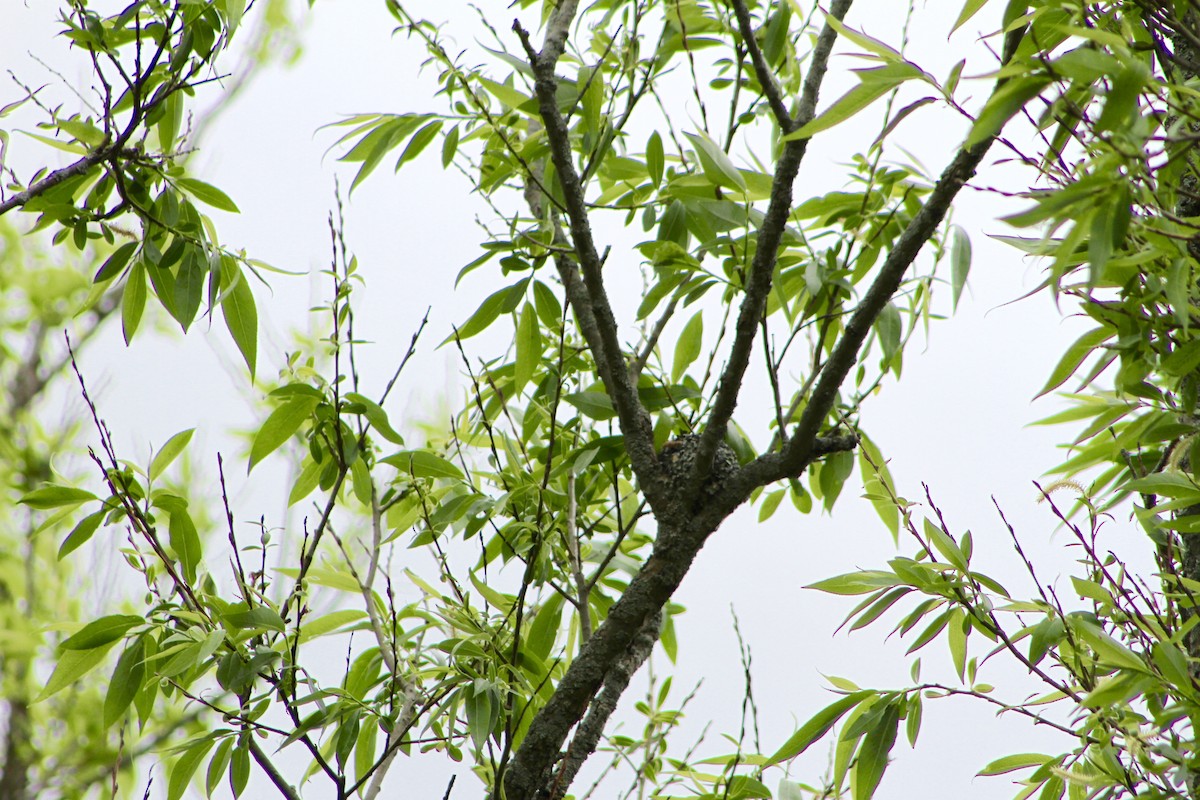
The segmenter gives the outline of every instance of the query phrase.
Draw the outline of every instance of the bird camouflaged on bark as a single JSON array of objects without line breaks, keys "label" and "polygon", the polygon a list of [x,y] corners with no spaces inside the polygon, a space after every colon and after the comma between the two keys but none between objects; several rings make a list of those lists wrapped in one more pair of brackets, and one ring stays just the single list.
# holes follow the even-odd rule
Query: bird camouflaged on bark
[{"label": "bird camouflaged on bark", "polygon": [[[665,443],[659,455],[661,463],[665,466],[672,481],[677,489],[682,489],[692,473],[701,438],[698,434],[685,433]],[[715,495],[720,489],[725,481],[736,472],[740,465],[736,453],[726,442],[720,441],[716,449],[710,471],[701,488],[702,492],[710,496]]]}]

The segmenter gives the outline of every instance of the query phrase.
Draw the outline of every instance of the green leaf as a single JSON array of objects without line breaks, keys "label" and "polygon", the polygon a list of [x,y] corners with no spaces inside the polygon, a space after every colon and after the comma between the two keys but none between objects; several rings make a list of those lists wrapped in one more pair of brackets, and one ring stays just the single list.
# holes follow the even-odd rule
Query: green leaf
[{"label": "green leaf", "polygon": [[88,650],[65,650],[59,658],[52,674],[44,687],[33,702],[39,702],[72,685],[94,668],[102,661],[114,642]]},{"label": "green leaf", "polygon": [[229,770],[229,784],[235,799],[240,797],[248,782],[250,771],[250,755],[248,743],[251,732],[247,731],[239,738],[237,748],[232,752]]},{"label": "green leaf", "polygon": [[921,71],[906,64],[896,64],[867,70],[859,70],[860,83],[834,102],[832,106],[799,129],[782,138],[786,141],[809,138],[820,132],[833,127],[851,118],[869,106],[877,99],[908,80],[922,77]]},{"label": "green leaf", "polygon": [[703,312],[698,310],[685,326],[676,345],[673,362],[672,373],[672,381],[677,382],[687,369],[700,354],[703,341]]},{"label": "green leaf", "polygon": [[367,612],[361,609],[345,609],[334,611],[316,618],[304,620],[300,633],[300,642],[303,643],[315,638],[340,630],[367,617]]},{"label": "green leaf", "polygon": [[106,260],[93,278],[93,283],[100,283],[116,276],[122,271],[138,247],[137,242],[130,242],[122,245],[115,250],[111,256]]},{"label": "green leaf", "polygon": [[880,346],[883,352],[884,363],[890,363],[899,350],[903,331],[903,323],[899,309],[892,302],[888,302],[882,308],[875,322],[875,328],[878,333]]},{"label": "green leaf", "polygon": [[229,763],[231,751],[235,741],[234,737],[230,736],[225,738],[218,744],[217,748],[210,761],[206,771],[205,789],[207,798],[211,798],[223,775]]},{"label": "green leaf", "polygon": [[611,400],[604,391],[592,390],[565,395],[563,399],[576,408],[584,415],[596,420],[606,420],[616,417],[616,412]]},{"label": "green leaf", "polygon": [[738,191],[745,194],[747,187],[745,179],[723,150],[704,133],[684,133],[695,147],[705,176],[714,184]]},{"label": "green leaf", "polygon": [[456,124],[448,132],[444,138],[442,150],[442,164],[443,168],[447,168],[453,160],[457,150],[459,139],[459,128]]},{"label": "green leaf", "polygon": [[1043,754],[1033,753],[1023,753],[1010,755],[994,760],[977,773],[980,776],[992,776],[1009,773],[1017,770],[1037,766],[1039,767],[1053,761],[1052,757]]},{"label": "green leaf", "polygon": [[67,506],[76,506],[91,500],[99,500],[92,492],[73,487],[53,485],[48,485],[27,493],[18,502],[34,509],[42,510]]},{"label": "green leaf", "polygon": [[1105,327],[1099,327],[1088,332],[1083,335],[1067,348],[1059,362],[1052,372],[1045,385],[1035,398],[1040,397],[1056,389],[1068,380],[1078,369],[1090,354],[1101,344],[1108,340],[1114,333],[1112,329]]},{"label": "green leaf", "polygon": [[234,213],[239,213],[238,206],[223,192],[217,188],[194,178],[180,178],[175,181],[177,186],[203,203],[218,209]]},{"label": "green leaf", "polygon": [[802,753],[813,743],[825,735],[846,712],[858,705],[866,698],[875,696],[874,691],[862,690],[843,697],[821,710],[801,726],[767,761],[764,767],[789,761]]},{"label": "green leaf", "polygon": [[206,266],[202,265],[201,261],[208,262],[200,250],[194,247],[188,247],[178,265],[174,287],[174,300],[169,310],[182,327],[183,331],[187,331],[194,319],[204,295],[205,279],[207,272]]},{"label": "green leaf", "polygon": [[133,615],[110,615],[93,621],[65,640],[60,645],[61,650],[89,650],[109,644],[121,638],[129,629],[146,622],[142,617]]},{"label": "green leaf", "polygon": [[867,800],[872,797],[888,765],[890,752],[897,736],[899,713],[894,703],[888,703],[884,711],[872,729],[867,732],[859,749],[854,768],[853,800]]},{"label": "green leaf", "polygon": [[961,226],[954,225],[952,229],[951,256],[951,280],[953,299],[953,307],[956,309],[970,271],[972,250],[969,236]]},{"label": "green leaf", "polygon": [[61,544],[57,556],[60,560],[88,541],[92,537],[107,514],[107,509],[102,509],[79,521]]},{"label": "green leaf", "polygon": [[552,594],[538,611],[528,629],[527,634],[527,646],[530,652],[543,661],[547,659],[553,648],[562,616],[563,602],[561,595]]},{"label": "green leaf", "polygon": [[526,301],[518,321],[515,341],[516,355],[513,392],[519,392],[531,378],[542,353],[543,345],[536,312],[532,304]]},{"label": "green leaf", "polygon": [[999,133],[1007,122],[1024,107],[1026,103],[1038,96],[1050,82],[1050,78],[1042,75],[1013,78],[1002,85],[992,94],[979,114],[965,142],[964,147],[971,147]]},{"label": "green leaf", "polygon": [[169,537],[170,544],[184,569],[185,578],[190,582],[194,581],[197,569],[202,559],[202,550],[200,537],[184,502],[170,510]]},{"label": "green leaf", "polygon": [[371,399],[361,394],[351,392],[344,395],[345,400],[351,405],[347,408],[355,413],[362,413],[374,429],[386,440],[394,444],[403,445],[404,441],[402,436],[392,428],[386,411]]},{"label": "green leaf", "polygon": [[788,490],[783,489],[778,489],[767,494],[759,509],[758,520],[761,523],[766,521],[774,514]]},{"label": "green leaf", "polygon": [[665,157],[662,139],[658,131],[654,131],[647,142],[646,153],[646,162],[650,179],[657,188],[661,185],[664,169]]},{"label": "green leaf", "polygon": [[842,595],[853,595],[866,594],[882,588],[888,588],[901,585],[902,581],[893,573],[874,570],[866,570],[859,572],[849,573],[820,581],[806,586],[805,588],[814,589],[828,593]]},{"label": "green leaf", "polygon": [[168,787],[168,800],[179,800],[187,789],[191,779],[199,765],[214,743],[213,739],[207,736],[190,744],[184,752],[169,768]]},{"label": "green leaf", "polygon": [[402,451],[381,460],[416,477],[439,478],[458,480],[466,479],[461,470],[448,460],[434,453],[422,449],[412,451]]},{"label": "green leaf", "polygon": [[530,279],[526,278],[511,286],[500,289],[487,297],[480,305],[468,320],[442,343],[453,341],[456,335],[461,341],[467,339],[487,329],[501,313],[515,309],[520,299],[524,294],[525,287]]},{"label": "green leaf", "polygon": [[950,33],[952,34],[959,28],[973,17],[989,0],[966,0],[963,7],[960,12],[958,17],[952,27]]},{"label": "green leaf", "polygon": [[928,519],[924,519],[924,526],[925,534],[938,552],[953,566],[964,573],[968,568],[965,556],[956,542],[939,526]]},{"label": "green leaf", "polygon": [[143,261],[139,259],[129,271],[123,291],[122,298],[122,329],[126,345],[130,343],[139,325],[144,309],[147,297],[146,276],[146,269]]},{"label": "green leaf", "polygon": [[290,507],[308,496],[319,484],[321,474],[323,470],[323,465],[313,461],[310,456],[305,462],[304,466],[294,482],[289,495],[287,506]]},{"label": "green leaf", "polygon": [[160,475],[178,456],[187,446],[194,432],[195,428],[190,428],[173,435],[155,455],[148,470],[148,478],[152,481]]},{"label": "green leaf", "polygon": [[296,433],[302,424],[310,418],[313,411],[320,401],[316,398],[308,396],[297,396],[278,407],[271,413],[256,434],[251,447],[248,467],[248,471],[264,458],[286,442]]},{"label": "green leaf", "polygon": [[122,717],[143,685],[146,671],[143,661],[145,656],[144,637],[139,637],[126,647],[119,658],[110,679],[105,696],[103,718],[105,728],[109,727]]},{"label": "green leaf", "polygon": [[241,630],[269,630],[283,633],[286,629],[286,623],[275,610],[264,605],[257,605],[250,609],[223,613],[221,616],[226,625]]},{"label": "green leaf", "polygon": [[252,379],[255,375],[258,320],[254,297],[240,268],[232,258],[222,257],[221,262],[223,294],[221,302],[222,313],[226,326],[246,363]]},{"label": "green leaf", "polygon": [[403,164],[414,159],[423,151],[439,132],[443,124],[442,120],[435,120],[425,125],[412,136],[398,160],[395,167],[397,172]]}]

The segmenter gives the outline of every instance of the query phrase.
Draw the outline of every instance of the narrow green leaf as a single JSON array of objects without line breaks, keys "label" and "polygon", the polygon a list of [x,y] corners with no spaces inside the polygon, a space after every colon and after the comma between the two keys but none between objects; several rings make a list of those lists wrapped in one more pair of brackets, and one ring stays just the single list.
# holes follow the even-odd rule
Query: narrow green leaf
[{"label": "narrow green leaf", "polygon": [[704,133],[684,133],[695,147],[705,176],[714,184],[745,193],[747,188],[746,181],[725,152]]},{"label": "narrow green leaf", "polygon": [[452,161],[457,151],[459,140],[459,128],[456,124],[448,131],[443,140],[442,155],[442,164],[443,168],[447,168]]},{"label": "narrow green leaf", "polygon": [[224,775],[229,762],[231,751],[235,741],[234,737],[228,736],[220,742],[207,767],[205,785],[206,796],[210,798]]},{"label": "narrow green leaf", "polygon": [[99,664],[112,646],[113,642],[109,644],[85,650],[67,650],[62,653],[48,681],[40,693],[35,697],[34,702],[38,702],[51,696],[76,682]]},{"label": "narrow green leaf", "polygon": [[29,492],[22,497],[18,502],[31,508],[41,510],[69,506],[76,506],[88,501],[98,499],[95,495],[86,490],[66,486],[48,485]]},{"label": "narrow green leaf", "polygon": [[443,124],[442,120],[435,120],[425,125],[412,136],[398,160],[395,167],[396,172],[407,162],[416,158],[423,151],[439,132]]},{"label": "narrow green leaf", "polygon": [[1041,75],[1014,78],[1005,83],[992,94],[979,114],[968,136],[964,146],[970,147],[998,134],[1009,120],[1023,108],[1025,104],[1040,94],[1050,81],[1049,77]]},{"label": "narrow green leaf", "polygon": [[[785,141],[809,138],[820,132],[833,127],[851,118],[866,108],[876,100],[902,83],[913,78],[919,77],[921,73],[917,71],[907,74],[889,75],[885,80],[882,73],[870,80],[866,79],[867,70],[859,73],[863,80],[837,100],[825,111],[805,125],[784,137]],[[877,68],[881,71],[888,68]]]},{"label": "narrow green leaf", "polygon": [[123,636],[129,629],[146,621],[142,617],[133,615],[109,615],[93,621],[62,642],[60,646],[61,650],[89,650],[110,644]]},{"label": "narrow green leaf", "polygon": [[63,541],[56,557],[60,560],[88,541],[95,533],[107,513],[106,508],[85,517],[77,523],[73,529]]},{"label": "narrow green leaf", "polygon": [[143,261],[139,259],[129,271],[123,291],[122,298],[122,329],[126,345],[130,343],[139,325],[144,309],[147,297],[146,276],[146,268]]},{"label": "narrow green leaf", "polygon": [[221,303],[223,317],[227,327],[246,363],[252,379],[255,375],[258,321],[254,297],[240,268],[232,258],[222,257],[221,261],[223,296]]},{"label": "narrow green leaf", "polygon": [[167,800],[179,800],[187,789],[193,775],[205,756],[214,744],[213,738],[206,737],[192,743],[176,761],[169,767],[168,788]]},{"label": "narrow green leaf", "polygon": [[1039,767],[1052,761],[1052,757],[1043,754],[1033,753],[1021,753],[1007,756],[994,760],[977,773],[980,776],[994,776],[1032,767]]},{"label": "narrow green leaf", "polygon": [[309,419],[319,402],[316,398],[305,396],[297,396],[275,409],[257,432],[251,447],[248,467],[248,471],[264,458],[290,439],[305,421]]},{"label": "narrow green leaf", "polygon": [[143,685],[146,671],[143,661],[145,656],[144,637],[139,637],[126,647],[119,658],[110,679],[105,697],[103,717],[105,728],[109,727],[122,717]]},{"label": "narrow green leaf", "polygon": [[989,0],[966,0],[960,12],[958,17],[952,27],[950,33],[952,34],[959,28],[973,17]]},{"label": "narrow green leaf", "polygon": [[1099,327],[1088,332],[1083,335],[1067,348],[1059,362],[1051,373],[1045,385],[1035,397],[1040,397],[1056,389],[1068,380],[1096,348],[1110,338],[1115,333],[1112,329],[1105,327]]},{"label": "narrow green leaf", "polygon": [[518,320],[515,341],[516,355],[514,377],[514,392],[519,392],[532,377],[536,366],[541,357],[543,345],[536,311],[531,303],[526,301]]},{"label": "narrow green leaf", "polygon": [[858,705],[866,698],[875,696],[875,692],[864,690],[844,696],[820,711],[801,726],[767,761],[764,767],[789,761],[802,753],[813,743],[823,737],[846,712]]},{"label": "narrow green leaf", "polygon": [[186,504],[179,504],[179,506],[170,510],[169,533],[169,539],[171,547],[179,559],[184,569],[185,578],[190,582],[195,580],[196,572],[202,557],[202,549],[200,537],[194,524],[186,508]]},{"label": "narrow green leaf", "polygon": [[122,271],[138,247],[137,242],[129,242],[118,247],[102,265],[93,278],[93,283],[100,283],[116,276]]},{"label": "narrow green leaf", "polygon": [[195,428],[190,428],[172,436],[155,455],[148,470],[148,478],[152,481],[158,477],[178,456],[187,446],[194,432]]},{"label": "narrow green leaf", "polygon": [[701,352],[703,340],[703,311],[697,311],[685,326],[676,345],[673,362],[672,373],[672,382],[678,382],[688,367],[694,362]]},{"label": "narrow green leaf", "polygon": [[417,477],[440,478],[459,480],[463,480],[464,476],[461,470],[448,460],[434,453],[423,450],[402,451],[380,460]]},{"label": "narrow green leaf", "polygon": [[404,441],[402,436],[392,428],[386,411],[371,399],[363,395],[351,392],[343,395],[349,405],[347,410],[357,413],[362,413],[374,429],[386,440],[394,444],[403,445]]},{"label": "narrow green leaf", "polygon": [[240,797],[248,782],[250,771],[250,755],[248,741],[251,734],[248,730],[240,736],[237,747],[232,752],[229,769],[229,785],[235,799]]},{"label": "narrow green leaf", "polygon": [[283,633],[286,628],[286,623],[275,610],[264,605],[257,605],[251,609],[239,611],[233,611],[220,615],[227,626],[243,630],[268,630]]},{"label": "narrow green leaf", "polygon": [[867,800],[872,797],[888,765],[890,752],[897,737],[899,713],[894,703],[889,703],[875,725],[863,738],[854,767],[855,780],[853,786],[853,800]]},{"label": "narrow green leaf", "polygon": [[665,162],[664,146],[660,134],[655,130],[649,138],[646,149],[646,160],[649,176],[656,187],[661,186]]},{"label": "narrow green leaf", "polygon": [[202,181],[192,178],[180,178],[176,180],[176,185],[192,196],[204,203],[215,208],[234,213],[239,213],[238,207],[223,191]]},{"label": "narrow green leaf", "polygon": [[970,271],[972,251],[969,236],[961,226],[954,225],[952,230],[951,253],[951,279],[953,307],[956,309]]},{"label": "narrow green leaf", "polygon": [[598,420],[605,420],[614,418],[616,414],[615,408],[607,394],[597,389],[565,395],[564,399],[586,416]]}]

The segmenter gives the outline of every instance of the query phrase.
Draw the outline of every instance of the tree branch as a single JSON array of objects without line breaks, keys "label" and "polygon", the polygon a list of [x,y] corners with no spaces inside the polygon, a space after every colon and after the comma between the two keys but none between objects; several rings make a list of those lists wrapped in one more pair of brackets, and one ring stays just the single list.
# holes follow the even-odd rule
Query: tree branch
[{"label": "tree branch", "polygon": [[775,118],[786,133],[791,131],[792,120],[782,97],[782,93],[755,37],[751,17],[744,0],[730,0],[738,23],[738,27],[752,62],[756,76]]},{"label": "tree branch", "polygon": [[[701,481],[709,472],[713,458],[735,408],[757,332],[770,291],[779,248],[792,206],[792,186],[807,148],[808,139],[787,141],[775,171],[768,207],[758,233],[755,253],[737,321],[729,358],[720,380],[710,416],[698,446],[694,472],[684,495],[684,501],[689,507],[699,491]],[[797,118],[781,124],[786,134],[798,129],[815,117],[818,98],[837,33],[836,29],[826,22],[813,53],[803,88]],[[845,17],[853,0],[835,0],[828,15],[840,21]]]},{"label": "tree branch", "polygon": [[603,688],[579,726],[549,790],[550,800],[562,800],[581,767],[595,750],[608,720],[616,708],[619,700],[627,688],[632,677],[649,657],[658,639],[663,619],[662,609],[647,618],[626,653],[615,662],[606,675]]},{"label": "tree branch", "polygon": [[540,113],[567,213],[572,244],[579,266],[565,256],[556,257],[555,261],[569,300],[619,418],[629,459],[653,508],[664,508],[669,499],[654,450],[651,418],[639,399],[619,343],[618,328],[601,274],[603,264],[592,235],[582,183],[571,156],[569,130],[557,106],[555,65],[565,43],[566,30],[577,3],[573,0],[564,0],[551,17],[542,54],[535,52],[526,31],[516,21],[513,28],[521,40],[533,69]]},{"label": "tree branch", "polygon": [[781,465],[786,474],[795,474],[811,460],[811,449],[817,433],[833,405],[838,390],[847,375],[857,361],[858,353],[874,322],[902,282],[903,277],[923,246],[940,225],[954,198],[972,176],[994,140],[993,136],[972,146],[960,150],[939,179],[925,204],[898,238],[881,267],[880,272],[849,321],[827,362],[796,428],[791,442],[783,449]]}]

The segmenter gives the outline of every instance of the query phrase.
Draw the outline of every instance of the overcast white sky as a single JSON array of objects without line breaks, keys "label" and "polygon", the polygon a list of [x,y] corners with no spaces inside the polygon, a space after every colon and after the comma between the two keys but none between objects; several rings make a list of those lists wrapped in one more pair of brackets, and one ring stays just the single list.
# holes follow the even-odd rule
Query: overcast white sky
[{"label": "overcast white sky", "polygon": [[[1036,504],[1032,481],[1065,457],[1055,446],[1069,431],[1025,426],[1057,410],[1054,399],[1030,403],[1064,348],[1081,331],[1043,296],[1010,304],[1041,281],[1039,269],[987,235],[1009,232],[995,218],[1011,209],[992,193],[964,191],[954,218],[971,233],[975,253],[969,288],[958,311],[906,354],[903,379],[869,404],[863,422],[889,458],[903,494],[915,499],[928,482],[956,533],[974,530],[979,566],[1012,587],[1028,586],[991,502],[995,495],[1051,581],[1071,559],[1048,508]],[[858,567],[874,567],[897,554],[872,509],[849,484],[833,517],[800,516],[784,507],[767,525],[756,525],[756,511],[738,513],[715,535],[675,599],[689,610],[679,619],[680,665],[674,682],[677,697],[704,680],[674,755],[711,719],[711,736],[699,753],[712,756],[731,749],[716,734],[737,733],[743,680],[729,610],[735,609],[752,654],[763,748],[771,752],[805,719],[831,700],[822,674],[840,675],[864,685],[900,687],[909,681],[904,642],[880,642],[886,627],[832,635],[853,602],[804,590],[805,584]],[[225,112],[191,169],[235,198],[242,215],[215,215],[223,240],[282,268],[306,272],[327,267],[334,174],[348,187],[352,174],[324,153],[336,136],[319,128],[352,112],[438,110],[433,74],[418,72],[424,53],[404,36],[395,36],[382,2],[320,0],[305,22],[303,59],[292,68],[271,67]],[[491,218],[459,179],[428,158],[393,177],[383,168],[356,192],[346,209],[348,239],[368,281],[357,307],[358,333],[375,344],[361,352],[363,373],[387,376],[428,305],[434,310],[420,359],[388,406],[395,419],[425,419],[458,402],[458,364],[451,353],[432,350],[453,321],[461,321],[496,285],[486,267],[456,292],[452,282],[460,267],[476,257],[481,234],[474,217]],[[142,458],[177,430],[199,425],[193,453],[211,468],[218,449],[231,461],[243,445],[227,431],[252,424],[257,399],[223,330],[198,324],[188,336],[141,337],[126,350],[115,326],[104,344],[88,352],[81,365],[99,392],[102,411],[129,457]],[[1004,778],[972,779],[975,772],[1000,754],[1068,746],[1022,723],[994,719],[990,709],[966,700],[928,704],[919,750],[898,744],[879,797],[924,797],[935,779],[939,797],[1009,798],[1015,790]],[[51,39],[56,3],[6,0],[0,30],[0,66],[34,86],[58,81],[35,57],[86,88],[87,75],[61,55],[65,42]],[[306,326],[306,310],[326,294],[318,279],[275,277],[270,288],[255,290],[264,314],[258,373],[269,378],[279,368],[293,328]],[[957,5],[917,9],[911,55],[938,76],[970,51],[978,73],[993,63],[969,30],[946,39]],[[799,196],[842,188],[847,140],[876,133],[873,125],[817,140],[801,173]],[[940,113],[914,116],[898,138],[936,174],[963,135],[961,124]],[[413,797],[440,797],[449,773],[458,772],[457,800],[480,796],[479,784],[463,766],[440,761],[393,767],[392,782]],[[260,469],[236,493],[238,518],[283,522],[283,475]],[[895,43],[901,12],[891,0],[860,1],[847,23]],[[1013,700],[1038,688],[1023,680],[1017,689],[999,660],[982,674]],[[46,156],[31,140],[14,135],[8,163],[24,170]],[[925,676],[952,680],[948,655],[935,644],[925,652]],[[818,779],[828,753],[818,747],[798,762],[794,780]],[[469,13],[456,3],[411,3],[434,19]],[[1110,524],[1111,537],[1141,536],[1122,518]],[[0,107],[20,96],[19,86],[0,81]],[[504,21],[512,14],[503,3],[483,4]],[[1005,179],[985,170],[976,183],[982,187]],[[100,553],[91,552],[102,572],[114,568]],[[834,69],[861,65],[842,57]]]}]

